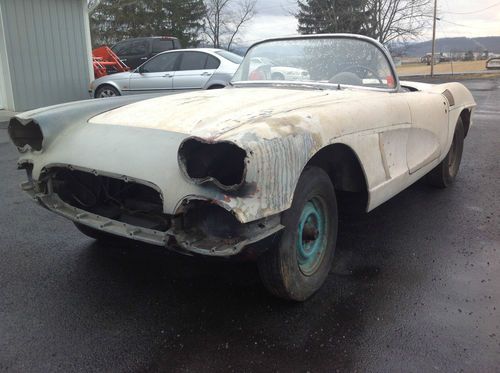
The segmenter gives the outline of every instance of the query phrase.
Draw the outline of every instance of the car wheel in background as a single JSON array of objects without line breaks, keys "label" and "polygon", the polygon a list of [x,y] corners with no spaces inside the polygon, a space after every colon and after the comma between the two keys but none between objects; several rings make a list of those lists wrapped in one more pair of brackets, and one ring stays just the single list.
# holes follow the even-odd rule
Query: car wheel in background
[{"label": "car wheel in background", "polygon": [[445,188],[451,185],[455,179],[458,173],[461,161],[463,150],[465,134],[462,119],[459,117],[455,130],[451,146],[448,153],[441,163],[428,174],[426,178],[427,183],[438,188]]},{"label": "car wheel in background", "polygon": [[96,98],[103,98],[119,96],[121,95],[119,91],[115,88],[109,85],[105,85],[98,88],[95,95]]},{"label": "car wheel in background", "polygon": [[271,77],[273,81],[274,80],[284,80],[285,78],[283,74],[279,73],[273,73]]},{"label": "car wheel in background", "polygon": [[283,213],[281,220],[285,227],[278,247],[271,248],[259,258],[258,265],[260,276],[266,288],[273,294],[281,298],[298,301],[304,301],[316,292],[325,281],[331,268],[336,243],[338,219],[335,192],[329,177],[320,167],[309,167],[304,170],[299,180],[295,191],[291,208]]}]

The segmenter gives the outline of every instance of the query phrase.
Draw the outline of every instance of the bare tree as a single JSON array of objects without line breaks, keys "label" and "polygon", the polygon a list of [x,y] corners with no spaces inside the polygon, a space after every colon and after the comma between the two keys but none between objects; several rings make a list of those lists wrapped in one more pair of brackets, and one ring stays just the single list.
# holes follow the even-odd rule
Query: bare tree
[{"label": "bare tree", "polygon": [[366,28],[369,35],[377,39],[381,42],[385,44],[395,40],[405,40],[414,38],[420,35],[429,24],[431,9],[431,0],[367,0],[366,7],[368,16]]},{"label": "bare tree", "polygon": [[206,9],[205,24],[205,33],[208,39],[215,49],[223,47],[229,49],[239,33],[244,27],[248,23],[252,20],[256,13],[255,8],[257,0],[205,0]]}]

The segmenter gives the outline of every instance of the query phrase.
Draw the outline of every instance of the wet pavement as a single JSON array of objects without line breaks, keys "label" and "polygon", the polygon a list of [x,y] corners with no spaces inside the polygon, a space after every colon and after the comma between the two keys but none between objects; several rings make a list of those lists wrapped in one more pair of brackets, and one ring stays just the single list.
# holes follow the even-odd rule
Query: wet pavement
[{"label": "wet pavement", "polygon": [[142,246],[126,249],[99,245],[79,233],[69,222],[38,207],[19,191],[18,185],[25,176],[15,169],[16,151],[8,142],[5,128],[0,130],[0,371],[26,372],[71,371],[159,371],[194,372],[249,371],[314,372],[357,371],[456,372],[500,372],[500,80],[473,80],[464,82],[471,90],[479,105],[465,147],[461,169],[456,184],[448,190],[436,190],[418,183],[369,214],[341,219],[336,263],[324,287],[308,302],[301,304],[288,303],[272,298],[262,287],[253,264],[204,261],[170,254],[158,248]]}]

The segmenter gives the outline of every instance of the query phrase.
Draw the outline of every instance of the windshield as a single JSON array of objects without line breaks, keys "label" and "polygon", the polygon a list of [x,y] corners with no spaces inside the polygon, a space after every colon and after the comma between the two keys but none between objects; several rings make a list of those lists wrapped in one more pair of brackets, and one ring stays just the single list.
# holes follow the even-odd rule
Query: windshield
[{"label": "windshield", "polygon": [[249,50],[232,81],[235,84],[247,82],[258,82],[265,83],[271,81],[281,80],[312,84],[319,83],[370,87],[374,88],[393,89],[396,85],[396,79],[389,60],[379,47],[372,42],[360,38],[341,36],[327,36],[323,37],[309,37],[267,41],[256,45]]},{"label": "windshield", "polygon": [[240,64],[243,60],[243,57],[240,56],[234,53],[228,51],[220,50],[221,51],[216,51],[217,54],[230,61],[236,64]]}]

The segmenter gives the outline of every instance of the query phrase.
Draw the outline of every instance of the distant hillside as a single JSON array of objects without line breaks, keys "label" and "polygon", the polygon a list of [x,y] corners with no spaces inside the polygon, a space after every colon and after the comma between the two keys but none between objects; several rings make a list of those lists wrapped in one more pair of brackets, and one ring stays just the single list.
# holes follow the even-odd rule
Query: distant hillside
[{"label": "distant hillside", "polygon": [[[477,52],[481,52],[486,50],[492,53],[500,53],[500,36],[490,37],[468,38],[464,37],[448,38],[436,39],[436,53],[445,52],[465,52],[470,51]],[[405,55],[412,57],[419,57],[431,52],[432,46],[432,41],[428,41],[408,45],[410,46],[405,51]]]}]

